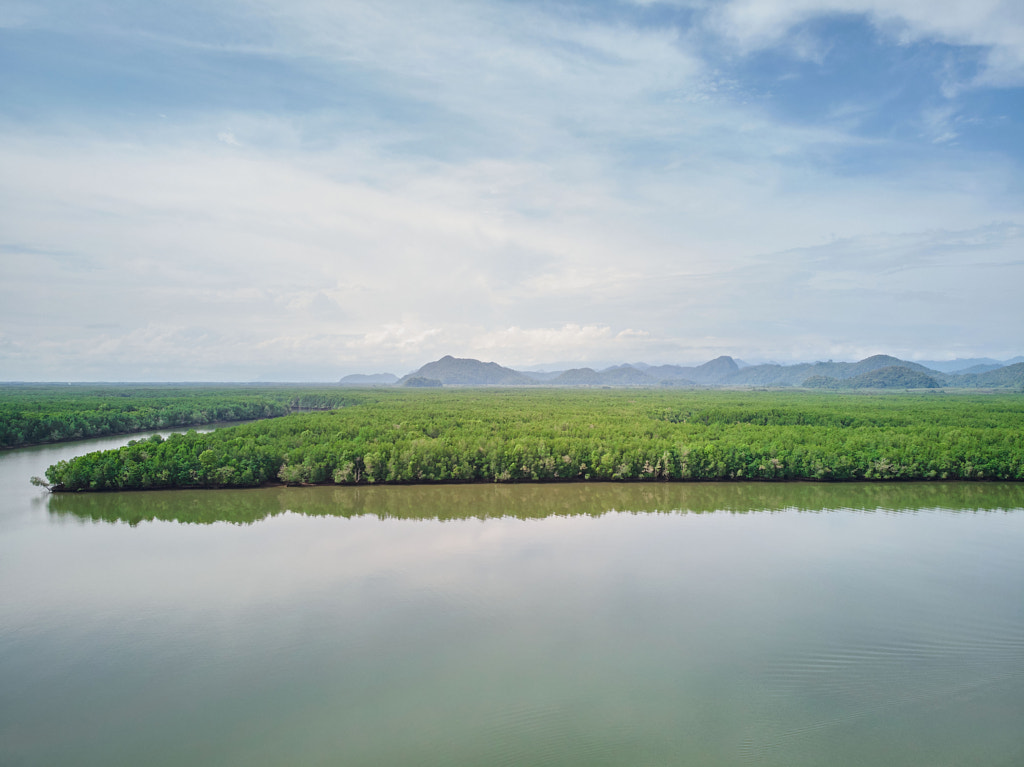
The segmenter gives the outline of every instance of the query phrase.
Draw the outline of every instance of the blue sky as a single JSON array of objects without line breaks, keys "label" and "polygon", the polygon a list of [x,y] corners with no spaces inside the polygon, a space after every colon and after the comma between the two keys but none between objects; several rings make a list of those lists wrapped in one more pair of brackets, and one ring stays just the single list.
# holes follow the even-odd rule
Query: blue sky
[{"label": "blue sky", "polygon": [[557,363],[700,362],[723,353],[751,360],[857,359],[877,352],[918,359],[1018,355],[1024,347],[1024,6],[1016,2],[941,0],[730,0],[723,2],[404,2],[229,0],[220,3],[12,1],[0,14],[0,380],[331,380],[350,372],[407,372],[446,353],[525,367]]}]

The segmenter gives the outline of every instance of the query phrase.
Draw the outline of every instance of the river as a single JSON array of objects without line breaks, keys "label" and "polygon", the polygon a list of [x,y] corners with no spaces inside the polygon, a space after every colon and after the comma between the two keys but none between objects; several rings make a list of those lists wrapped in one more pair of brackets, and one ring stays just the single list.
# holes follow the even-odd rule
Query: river
[{"label": "river", "polygon": [[130,436],[0,453],[0,764],[9,765],[557,765],[1024,765],[1024,486],[1017,484],[605,484],[344,488],[338,487],[52,496],[28,482],[54,461],[140,437]]}]

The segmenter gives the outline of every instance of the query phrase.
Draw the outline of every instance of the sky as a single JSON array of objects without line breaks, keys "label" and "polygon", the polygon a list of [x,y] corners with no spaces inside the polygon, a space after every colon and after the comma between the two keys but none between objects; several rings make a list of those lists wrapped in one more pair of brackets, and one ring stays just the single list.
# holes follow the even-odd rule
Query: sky
[{"label": "sky", "polygon": [[635,362],[693,364],[726,354],[749,361],[855,360],[881,352],[911,360],[1024,354],[1024,8],[1020,0],[431,0],[219,0],[6,0],[0,7],[0,381],[331,381],[349,373],[407,373],[448,353],[526,369]]}]

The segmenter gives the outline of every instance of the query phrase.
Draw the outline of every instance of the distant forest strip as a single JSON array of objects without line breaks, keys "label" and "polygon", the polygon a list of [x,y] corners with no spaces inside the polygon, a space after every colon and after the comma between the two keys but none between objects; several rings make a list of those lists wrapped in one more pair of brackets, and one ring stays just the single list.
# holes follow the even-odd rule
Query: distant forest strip
[{"label": "distant forest strip", "polygon": [[45,475],[54,490],[108,490],[164,488],[248,487],[281,482],[288,484],[346,484],[611,480],[679,481],[694,480],[1024,480],[1024,397],[1014,394],[853,394],[830,392],[671,391],[661,390],[466,389],[462,390],[382,390],[350,393],[347,407],[328,412],[292,415],[199,434],[194,432],[146,439],[117,450],[89,454],[51,466]]},{"label": "distant forest strip", "polygon": [[240,386],[226,387],[157,385],[146,386],[79,384],[75,385],[0,385],[0,449],[130,433],[148,430],[277,417],[299,410],[323,410],[341,406],[352,399],[347,392],[323,388]]}]

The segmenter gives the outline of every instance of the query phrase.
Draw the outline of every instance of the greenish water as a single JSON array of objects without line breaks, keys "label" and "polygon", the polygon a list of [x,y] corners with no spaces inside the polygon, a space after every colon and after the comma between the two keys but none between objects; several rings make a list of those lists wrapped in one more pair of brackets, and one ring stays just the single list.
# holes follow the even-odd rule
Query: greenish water
[{"label": "greenish water", "polygon": [[0,765],[823,765],[1024,765],[1024,486],[992,484],[823,485],[807,484],[481,486],[326,488],[50,496],[27,483],[50,462],[128,438],[0,453]]}]

